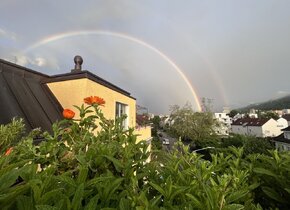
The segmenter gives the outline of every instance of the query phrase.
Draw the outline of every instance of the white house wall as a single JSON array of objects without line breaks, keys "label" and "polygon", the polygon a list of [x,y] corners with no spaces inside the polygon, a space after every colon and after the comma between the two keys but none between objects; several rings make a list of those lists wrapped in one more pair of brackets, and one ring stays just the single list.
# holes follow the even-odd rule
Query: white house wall
[{"label": "white house wall", "polygon": [[270,119],[269,121],[262,126],[263,130],[263,137],[272,137],[280,135],[282,133],[281,129],[276,125],[278,125],[277,121],[273,120],[275,119]]},{"label": "white house wall", "polygon": [[248,135],[259,137],[264,137],[263,134],[263,130],[261,126],[247,126],[248,131]]},{"label": "white house wall", "polygon": [[232,125],[231,130],[232,128],[232,132],[237,134],[248,135],[247,132],[247,127],[244,127],[240,125]]},{"label": "white house wall", "polygon": [[277,124],[278,128],[283,129],[287,127],[288,127],[288,123],[286,119],[282,118],[280,118],[277,120],[278,124],[278,126]]},{"label": "white house wall", "polygon": [[262,126],[248,126],[236,125],[232,125],[232,132],[238,134],[254,136],[259,137],[270,137],[277,136],[281,134],[281,129],[278,125],[277,121],[271,119]]}]

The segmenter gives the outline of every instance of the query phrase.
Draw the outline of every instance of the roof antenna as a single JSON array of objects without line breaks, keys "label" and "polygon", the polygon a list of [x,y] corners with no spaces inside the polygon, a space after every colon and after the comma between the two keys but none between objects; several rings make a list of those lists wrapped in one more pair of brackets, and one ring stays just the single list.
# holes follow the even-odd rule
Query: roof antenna
[{"label": "roof antenna", "polygon": [[83,60],[81,56],[77,55],[74,57],[75,68],[71,70],[72,74],[74,72],[81,72],[82,68],[82,66]]}]

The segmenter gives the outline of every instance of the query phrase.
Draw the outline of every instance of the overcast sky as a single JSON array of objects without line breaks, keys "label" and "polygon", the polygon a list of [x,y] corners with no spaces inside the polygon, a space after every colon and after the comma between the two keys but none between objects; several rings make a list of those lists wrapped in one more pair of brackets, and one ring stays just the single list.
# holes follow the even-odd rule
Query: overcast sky
[{"label": "overcast sky", "polygon": [[73,57],[78,54],[84,58],[83,70],[84,68],[128,91],[136,98],[139,105],[148,107],[150,112],[157,113],[167,113],[170,105],[178,104],[183,106],[187,101],[197,108],[196,100],[188,84],[190,84],[199,98],[210,98],[216,111],[225,105],[234,108],[282,96],[290,93],[290,0],[234,0],[204,1],[196,0],[93,0],[82,1],[22,0],[0,0],[0,58],[5,59],[50,75],[69,72],[74,66]]}]

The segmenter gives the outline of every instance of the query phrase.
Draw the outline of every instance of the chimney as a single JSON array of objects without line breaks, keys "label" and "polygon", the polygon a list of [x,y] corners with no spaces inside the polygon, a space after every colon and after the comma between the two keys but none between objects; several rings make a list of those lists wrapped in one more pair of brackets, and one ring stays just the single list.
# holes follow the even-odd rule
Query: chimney
[{"label": "chimney", "polygon": [[83,60],[81,56],[77,55],[74,57],[75,68],[71,70],[72,73],[81,72],[82,68],[82,66]]}]

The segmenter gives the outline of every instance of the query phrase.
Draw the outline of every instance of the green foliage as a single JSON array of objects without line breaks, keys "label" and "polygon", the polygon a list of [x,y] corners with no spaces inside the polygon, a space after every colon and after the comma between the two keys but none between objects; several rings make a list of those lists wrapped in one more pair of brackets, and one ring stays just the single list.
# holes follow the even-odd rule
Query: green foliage
[{"label": "green foliage", "polygon": [[287,96],[274,100],[270,100],[262,103],[249,105],[249,106],[239,109],[239,111],[246,112],[250,110],[250,109],[267,110],[279,110],[284,109],[290,107],[290,97],[288,94]]},{"label": "green foliage", "polygon": [[254,196],[256,201],[263,205],[266,208],[270,208],[289,209],[290,205],[289,196],[290,198],[290,182],[289,178],[290,166],[290,156],[289,152],[284,153],[280,153],[276,150],[270,152],[270,155],[261,155],[252,157],[252,164],[251,180],[259,181],[260,186],[253,191]]},{"label": "green foliage", "polygon": [[229,118],[230,117],[232,118],[238,114],[238,111],[236,110],[231,110],[229,114]]},{"label": "green foliage", "polygon": [[232,134],[227,138],[223,138],[221,141],[221,148],[225,148],[231,146],[240,147],[244,146],[244,145],[247,140],[247,136],[243,135],[236,134]]},{"label": "green foliage", "polygon": [[25,129],[25,127],[22,119],[17,119],[13,118],[11,123],[10,123],[6,125],[0,125],[0,152],[2,153],[5,151],[14,144],[18,142],[21,138],[24,133]]},{"label": "green foliage", "polygon": [[151,118],[151,122],[153,123],[153,127],[156,129],[159,129],[160,127],[161,118],[157,115],[158,116],[154,116],[152,120]]},{"label": "green foliage", "polygon": [[275,120],[279,119],[279,115],[276,113],[272,111],[268,111],[266,112],[262,112],[258,115],[261,115],[259,117],[263,119],[271,119],[271,118]]},{"label": "green foliage", "polygon": [[[189,147],[177,142],[173,150],[168,152],[158,151],[149,154],[146,142],[137,142],[132,129],[122,130],[122,117],[115,122],[105,118],[97,105],[87,107],[79,106],[80,118],[73,120],[64,120],[53,125],[53,134],[43,133],[42,135],[45,140],[38,145],[33,144],[33,133],[21,139],[15,139],[12,152],[8,155],[4,155],[5,150],[0,153],[0,203],[1,209],[30,209],[34,210],[43,209],[122,209],[226,209],[258,209],[272,207],[277,207],[287,209],[290,189],[289,176],[289,166],[290,158],[289,153],[280,154],[276,151],[268,154],[271,156],[256,154],[245,156],[243,148],[228,147],[227,153],[217,153],[211,156],[211,161],[203,159],[201,155],[189,152]],[[0,135],[5,137],[5,128],[0,133]],[[94,132],[98,125],[99,129],[96,136]],[[22,130],[18,129],[19,133],[14,134],[19,137]],[[152,160],[148,162],[150,155]]]},{"label": "green foliage", "polygon": [[218,123],[215,121],[211,112],[194,112],[190,104],[186,104],[184,107],[180,108],[178,105],[171,107],[171,114],[170,116],[172,120],[173,124],[170,126],[171,132],[175,134],[175,136],[180,137],[183,139],[189,139],[194,142],[199,142],[203,141],[207,139],[211,139],[215,138],[214,126]]},{"label": "green foliage", "polygon": [[268,154],[268,150],[274,149],[275,148],[273,144],[274,143],[271,143],[269,139],[263,138],[252,137],[248,137],[246,140],[244,147],[246,156],[247,155],[250,154],[258,153],[261,154]]},{"label": "green foliage", "polygon": [[236,134],[230,134],[232,135],[227,138],[225,138],[221,140],[221,145],[216,147],[222,148],[226,148],[231,146],[238,147],[243,147],[244,149],[244,153],[245,155],[254,154],[269,154],[268,150],[272,150],[275,149],[274,144],[269,140],[271,139],[264,138],[260,138],[252,136],[248,136]]}]

